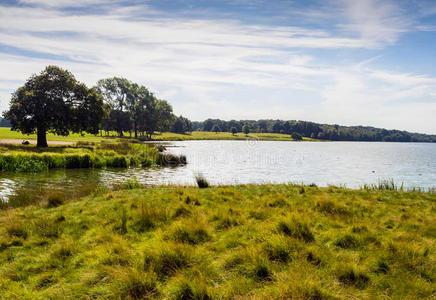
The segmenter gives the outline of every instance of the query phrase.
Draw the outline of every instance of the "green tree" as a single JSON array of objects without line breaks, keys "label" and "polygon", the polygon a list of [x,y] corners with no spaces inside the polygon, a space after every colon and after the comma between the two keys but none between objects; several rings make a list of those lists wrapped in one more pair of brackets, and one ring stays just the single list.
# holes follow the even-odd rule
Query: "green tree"
[{"label": "green tree", "polygon": [[218,125],[214,125],[211,130],[212,131],[216,133],[216,134],[221,131],[221,129]]},{"label": "green tree", "polygon": [[246,123],[244,126],[243,124],[242,131],[246,134],[244,135],[248,135],[250,131],[249,127]]},{"label": "green tree", "polygon": [[295,140],[302,140],[302,135],[296,132],[295,132],[291,134],[292,139]]},{"label": "green tree", "polygon": [[234,135],[238,132],[237,131],[236,127],[231,127],[231,130],[230,130],[232,134],[233,135]]},{"label": "green tree", "polygon": [[37,147],[47,147],[46,133],[49,132],[56,134],[65,136],[72,132],[86,132],[94,134],[98,134],[99,128],[103,114],[103,103],[101,95],[94,89],[89,89],[83,84],[78,82],[73,75],[69,72],[56,66],[48,66],[40,74],[31,76],[22,87],[18,88],[12,95],[9,111],[3,113],[4,117],[10,121],[12,126],[12,130],[20,131],[25,134],[37,133]]},{"label": "green tree", "polygon": [[102,79],[97,82],[96,90],[102,95],[104,100],[111,108],[112,112],[110,113],[113,129],[119,133],[119,136],[123,136],[123,132],[126,128],[125,129],[126,121],[126,112],[129,112],[129,109],[132,109],[135,97],[134,92],[132,85],[134,85],[130,81],[124,78],[116,77],[111,78]]}]

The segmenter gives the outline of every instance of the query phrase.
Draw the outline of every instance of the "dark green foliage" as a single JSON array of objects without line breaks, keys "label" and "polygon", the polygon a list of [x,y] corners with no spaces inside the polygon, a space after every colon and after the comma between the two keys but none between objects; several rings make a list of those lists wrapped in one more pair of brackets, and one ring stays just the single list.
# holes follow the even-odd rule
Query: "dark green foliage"
[{"label": "dark green foliage", "polygon": [[73,75],[67,71],[55,66],[48,66],[38,75],[31,76],[22,87],[18,88],[13,94],[11,99],[9,111],[4,113],[4,117],[10,121],[12,126],[12,130],[20,131],[25,134],[37,133],[37,147],[47,147],[46,134],[49,131],[59,135],[68,135],[70,131],[77,132],[87,132],[95,134],[98,132],[103,112],[102,106],[103,104],[101,96],[93,89],[88,89],[84,84],[77,82]]},{"label": "dark green foliage", "polygon": [[184,116],[180,116],[176,118],[171,128],[171,132],[182,134],[192,131],[192,122],[186,118],[182,117]]},{"label": "dark green foliage", "polygon": [[232,134],[233,135],[234,135],[238,132],[236,128],[237,127],[231,127],[230,131]]}]

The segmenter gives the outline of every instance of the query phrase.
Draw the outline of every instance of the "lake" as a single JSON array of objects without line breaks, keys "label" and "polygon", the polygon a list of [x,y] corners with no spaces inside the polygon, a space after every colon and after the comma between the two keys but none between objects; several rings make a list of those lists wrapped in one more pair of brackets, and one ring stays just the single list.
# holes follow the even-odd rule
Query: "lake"
[{"label": "lake", "polygon": [[0,196],[6,198],[18,187],[33,189],[40,186],[52,186],[62,189],[71,189],[86,182],[95,182],[99,184],[111,185],[135,178],[142,184],[167,184],[190,185],[195,184],[194,175],[201,172],[212,184],[280,183],[292,182],[309,184],[314,183],[320,186],[335,185],[344,185],[355,189],[366,183],[376,183],[380,180],[392,179],[398,184],[404,183],[405,187],[419,187],[428,188],[436,186],[436,144],[418,143],[332,142],[290,142],[249,140],[247,141],[189,141],[165,143],[169,152],[187,155],[188,162],[187,166],[143,169],[138,168],[124,169],[83,169],[53,170],[37,174],[19,173],[0,173]]}]

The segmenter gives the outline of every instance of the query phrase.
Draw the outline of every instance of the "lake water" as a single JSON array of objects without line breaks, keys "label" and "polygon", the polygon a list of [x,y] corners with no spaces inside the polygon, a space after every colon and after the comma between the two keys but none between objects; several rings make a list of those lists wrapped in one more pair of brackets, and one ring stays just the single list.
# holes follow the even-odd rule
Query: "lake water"
[{"label": "lake water", "polygon": [[18,187],[27,187],[31,189],[40,186],[53,186],[68,190],[87,182],[110,185],[134,178],[144,184],[167,184],[190,185],[194,184],[194,174],[201,173],[213,184],[278,183],[314,183],[320,186],[335,185],[345,185],[352,188],[357,188],[366,183],[376,183],[380,180],[392,179],[398,184],[404,183],[405,187],[421,187],[425,188],[436,187],[436,144],[416,143],[380,143],[358,142],[299,142],[261,141],[249,140],[247,141],[198,141],[170,142],[166,144],[169,152],[186,155],[189,163],[184,167],[168,168],[99,169],[95,170],[83,169],[57,170],[36,174],[4,173],[0,174],[0,196],[7,198]]}]

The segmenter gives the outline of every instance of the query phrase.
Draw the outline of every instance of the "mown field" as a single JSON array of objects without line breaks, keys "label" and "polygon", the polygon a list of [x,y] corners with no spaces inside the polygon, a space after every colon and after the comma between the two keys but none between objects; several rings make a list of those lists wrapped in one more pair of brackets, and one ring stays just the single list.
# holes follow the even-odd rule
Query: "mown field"
[{"label": "mown field", "polygon": [[[199,140],[244,140],[248,139],[265,140],[288,141],[292,141],[291,135],[275,133],[251,133],[247,135],[240,133],[233,135],[229,132],[221,132],[217,133],[213,132],[195,131],[188,134],[180,134],[168,132],[161,133],[157,132],[152,137],[153,140],[168,141]],[[111,132],[109,136],[105,136],[86,134],[83,135],[79,134],[71,134],[68,136],[59,136],[52,134],[47,134],[47,141],[54,141],[77,142],[81,141],[88,142],[99,142],[99,141],[117,138],[117,134],[115,132]],[[19,132],[10,130],[10,128],[0,127],[0,139],[36,140],[36,134],[30,135],[24,135]],[[126,138],[130,137],[129,132],[124,133]],[[307,141],[314,140],[309,138],[302,138]]]},{"label": "mown field", "polygon": [[133,183],[117,191],[95,190],[92,194],[78,200],[56,201],[56,196],[37,205],[0,211],[0,297],[10,299],[76,299],[83,298],[124,299],[159,298],[180,299],[418,299],[434,299],[436,292],[436,194],[416,192],[365,190],[351,190],[343,188],[289,185],[248,185],[213,187],[202,189],[194,187],[166,187],[142,188]]}]

